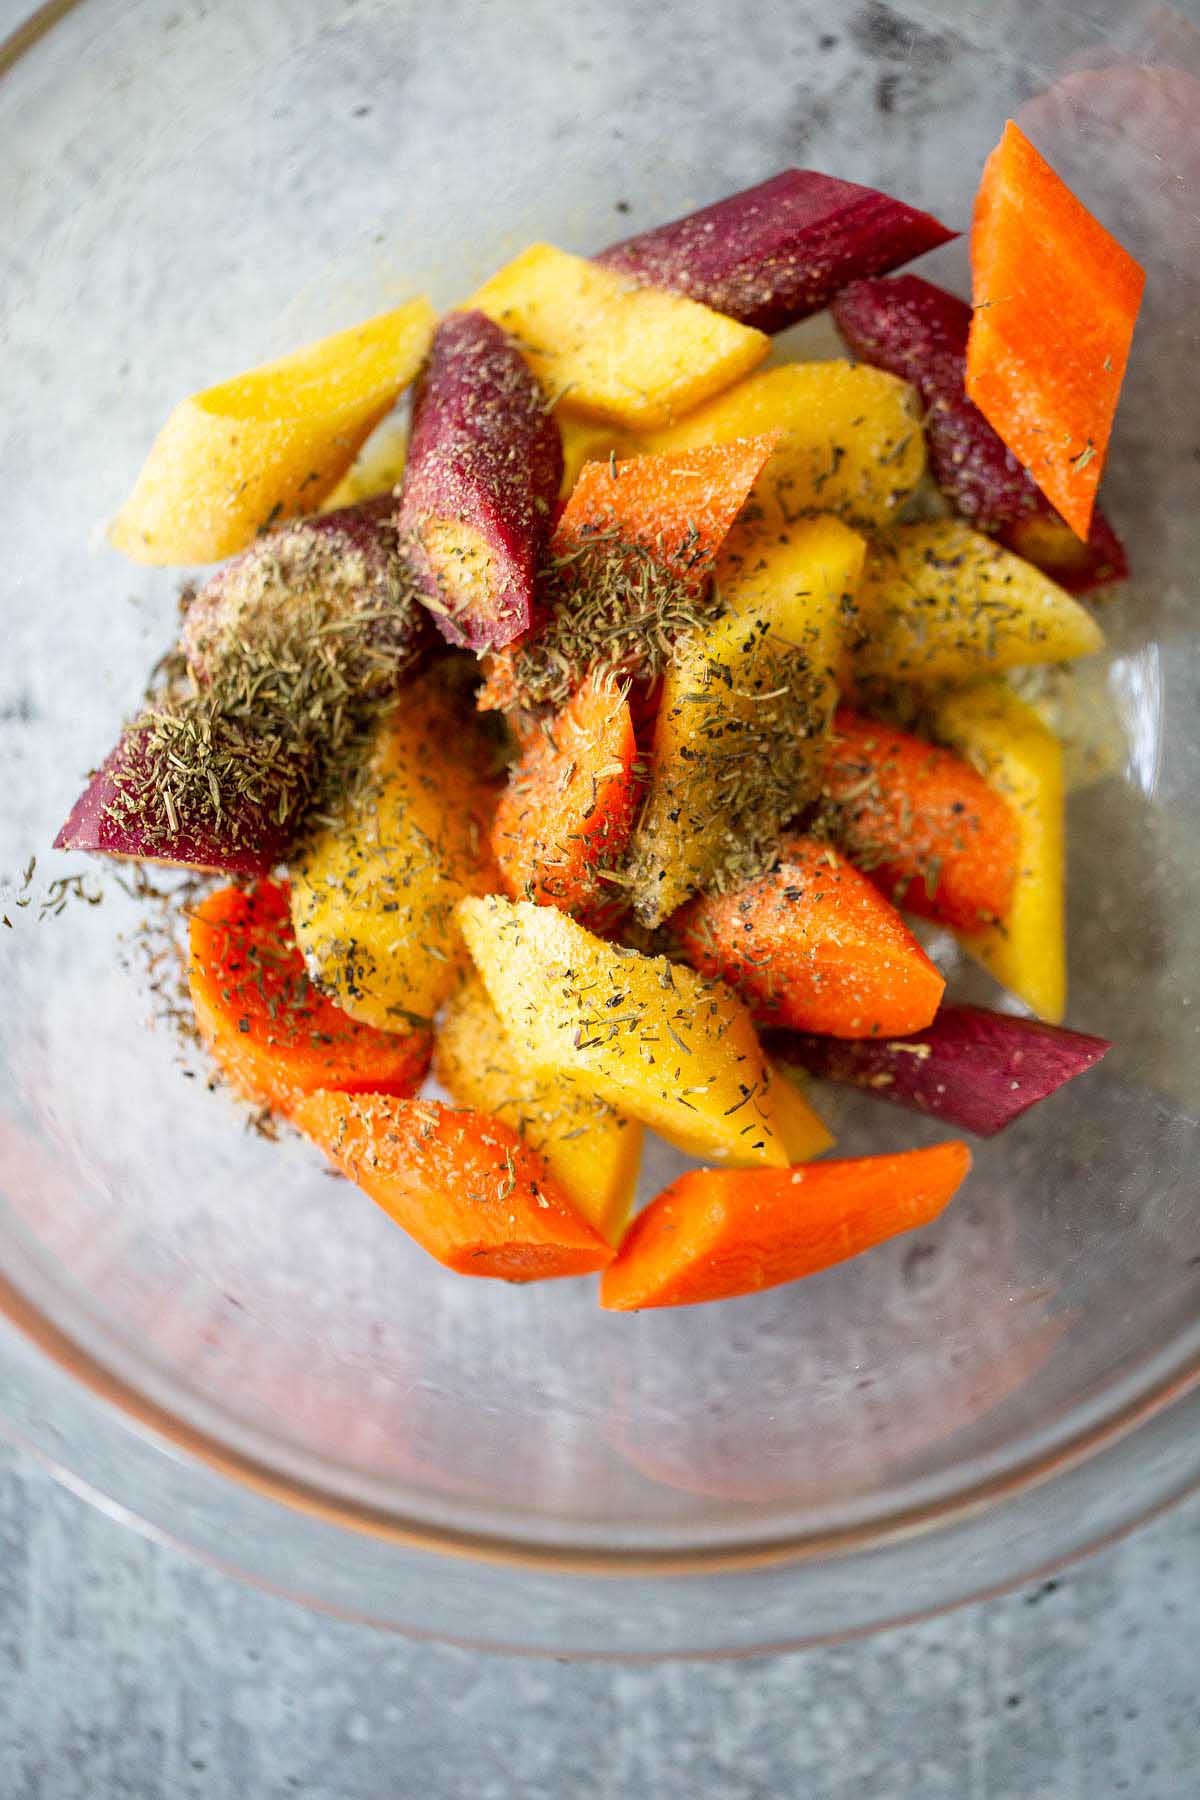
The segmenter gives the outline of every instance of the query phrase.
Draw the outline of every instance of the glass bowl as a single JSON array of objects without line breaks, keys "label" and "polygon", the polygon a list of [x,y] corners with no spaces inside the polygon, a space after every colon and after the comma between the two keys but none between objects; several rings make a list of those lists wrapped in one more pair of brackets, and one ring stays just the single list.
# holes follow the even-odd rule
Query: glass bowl
[{"label": "glass bowl", "polygon": [[[863,1630],[1014,1581],[1143,1517],[1200,1476],[1200,1226],[1197,1219],[1197,652],[1197,34],[1169,8],[779,3],[413,4],[136,0],[48,7],[0,53],[4,496],[0,871],[11,928],[0,936],[0,1416],[82,1488],[138,1522],[279,1590],[375,1622],[487,1645],[627,1655],[754,1650]],[[963,226],[982,159],[1012,114],[1149,268],[1149,285],[1106,490],[1138,578],[1102,609],[1112,648],[1093,692],[1122,725],[1114,770],[1070,802],[1072,1022],[1118,1040],[1104,1066],[978,1152],[972,1181],[938,1227],[798,1286],[713,1309],[606,1317],[587,1282],[520,1290],[446,1275],[299,1141],[266,1142],[188,1060],[169,1027],[170,973],[118,873],[48,851],[56,827],[173,630],[176,575],[133,568],[104,546],[103,531],[169,406],[184,393],[425,288],[446,304],[535,236],[585,251],[796,162],[878,184]],[[931,1141],[926,1123],[831,1092],[828,1107],[848,1151]],[[965,285],[962,240],[933,260],[934,277]],[[84,872],[103,905],[49,883]]]}]

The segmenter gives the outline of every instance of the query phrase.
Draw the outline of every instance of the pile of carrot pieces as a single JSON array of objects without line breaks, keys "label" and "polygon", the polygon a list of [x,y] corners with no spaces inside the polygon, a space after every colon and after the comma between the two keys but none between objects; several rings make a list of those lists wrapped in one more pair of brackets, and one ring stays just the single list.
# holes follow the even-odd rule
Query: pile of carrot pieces
[{"label": "pile of carrot pieces", "polygon": [[[234,559],[189,593],[180,648],[73,810],[56,843],[226,875],[190,913],[188,973],[197,1028],[233,1089],[293,1124],[448,1269],[518,1282],[601,1271],[602,1305],[620,1311],[723,1299],[793,1281],[937,1218],[971,1167],[961,1140],[896,1155],[817,1161],[834,1142],[803,1086],[816,1076],[988,1137],[1103,1057],[1108,1041],[1065,1028],[1062,746],[1006,673],[1099,652],[1104,636],[1079,597],[1126,574],[1126,551],[1095,501],[1142,287],[1142,272],[1010,122],[985,168],[972,226],[973,305],[897,268],[955,235],[931,216],[868,188],[796,169],[588,259],[534,244],[440,323],[423,300],[198,396],[172,414],[112,532],[120,548],[148,563]],[[344,505],[353,456],[414,378],[407,461],[395,492]],[[945,1003],[945,978],[913,932],[909,915],[943,926],[1027,1011]],[[773,334],[827,307],[856,361],[759,368]],[[646,1128],[704,1165],[631,1215]],[[431,1068],[451,1103],[423,1092]]]}]

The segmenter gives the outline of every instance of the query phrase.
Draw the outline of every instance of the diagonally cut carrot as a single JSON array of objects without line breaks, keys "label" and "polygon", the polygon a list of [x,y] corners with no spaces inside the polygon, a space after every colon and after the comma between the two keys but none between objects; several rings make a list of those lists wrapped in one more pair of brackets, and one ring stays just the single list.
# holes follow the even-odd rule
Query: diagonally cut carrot
[{"label": "diagonally cut carrot", "polygon": [[640,284],[686,295],[724,315],[767,332],[777,332],[825,307],[833,294],[857,277],[893,268],[956,236],[934,217],[878,191],[813,171],[792,168],[697,211],[609,247],[594,260]]},{"label": "diagonally cut carrot", "polygon": [[703,974],[725,978],[742,994],[759,1021],[848,1038],[901,1035],[927,1027],[936,1012],[946,983],[897,913],[872,884],[825,844],[808,837],[786,839],[776,869],[725,894],[700,897],[677,914],[675,927],[689,961]]},{"label": "diagonally cut carrot", "polygon": [[637,750],[628,697],[613,681],[590,677],[565,708],[533,735],[498,802],[492,829],[492,846],[505,887],[512,897],[557,906],[588,923],[609,912],[619,890],[604,881],[604,873],[621,862],[632,830],[639,786],[634,768]]},{"label": "diagonally cut carrot", "polygon": [[1145,279],[1144,271],[1061,180],[1011,120],[985,167],[976,203],[971,242],[974,310],[968,345],[966,391],[1079,537],[1086,540]]},{"label": "diagonally cut carrot", "polygon": [[875,540],[855,596],[855,632],[850,642],[853,676],[889,685],[910,684],[926,688],[962,682],[1010,668],[1071,660],[1100,652],[1105,636],[1093,615],[1041,571],[959,520],[940,519],[903,524]]},{"label": "diagonally cut carrot", "polygon": [[1066,1005],[1064,808],[1063,750],[1060,742],[1035,711],[1004,683],[992,681],[954,690],[938,700],[933,717],[934,730],[964,758],[969,758],[1009,803],[1018,828],[1017,870],[1010,907],[1003,921],[960,932],[961,946],[1044,1021],[1060,1024]]},{"label": "diagonally cut carrot", "polygon": [[433,306],[424,295],[391,312],[384,313],[192,395],[175,407],[155,440],[130,495],[110,527],[110,542],[137,562],[162,565],[216,562],[252,545],[263,527],[313,510],[344,476],[364,442],[417,374],[437,323]]},{"label": "diagonally cut carrot", "polygon": [[561,485],[563,461],[559,428],[517,345],[482,312],[458,312],[441,321],[414,394],[411,433],[396,526],[425,604],[448,642],[481,651],[513,640],[530,623],[536,570],[548,540],[552,509]]},{"label": "diagonally cut carrot", "polygon": [[564,704],[593,668],[632,673],[649,665],[660,673],[673,637],[697,624],[696,607],[710,578],[718,552],[781,434],[772,430],[732,442],[584,465],[554,532],[548,566],[539,585],[539,611],[529,632],[490,658],[487,682],[478,699],[481,709]]},{"label": "diagonally cut carrot", "polygon": [[857,1087],[885,1102],[930,1115],[954,1127],[990,1137],[1096,1064],[1113,1047],[1108,1040],[1036,1020],[964,1005],[942,1006],[930,1027],[901,1039],[858,1040],[852,1043],[802,1033],[782,1036],[771,1045],[777,1066],[786,1071],[798,1066],[824,1079]]},{"label": "diagonally cut carrot", "polygon": [[232,1085],[246,1098],[288,1114],[303,1095],[320,1088],[405,1096],[417,1090],[431,1061],[432,1037],[426,1028],[385,1031],[355,1020],[312,987],[293,934],[287,885],[263,880],[247,891],[230,885],[207,896],[190,917],[188,979],[197,1028]]},{"label": "diagonally cut carrot", "polygon": [[[583,1218],[613,1245],[618,1243],[628,1223],[641,1161],[644,1135],[642,1125],[609,1106],[585,1084],[576,1083],[569,1075],[533,1069],[524,1061],[492,1005],[481,976],[472,974],[454,991],[438,1022],[434,1067],[436,1077],[457,1106],[490,1115],[510,1126],[544,1159],[547,1169]],[[809,1160],[793,1151],[791,1138],[786,1144],[791,1161]]]},{"label": "diagonally cut carrot", "polygon": [[541,1158],[508,1126],[484,1114],[455,1110],[430,1100],[402,1100],[377,1094],[355,1095],[321,1091],[307,1097],[294,1108],[293,1120],[339,1168],[438,1261],[459,1273],[521,1282],[588,1273],[604,1267],[613,1257],[612,1247],[578,1214],[549,1175]]},{"label": "diagonally cut carrot", "polygon": [[1008,548],[1041,569],[1070,593],[1082,593],[1128,577],[1129,565],[1123,545],[1099,505],[1094,509],[1089,537],[1085,543],[1065,523],[965,391],[967,349],[973,313],[970,303],[913,274],[856,283],[839,295],[830,309],[835,325],[854,357],[916,385],[926,409],[924,429],[931,475],[961,516],[979,529],[998,537]]},{"label": "diagonally cut carrot", "polygon": [[1008,801],[962,758],[910,734],[842,709],[837,712],[822,792],[824,825],[854,863],[903,908],[968,931],[1006,916],[1011,903],[1018,861],[1018,825]]},{"label": "diagonally cut carrot", "polygon": [[562,555],[609,531],[617,532],[624,541],[639,543],[673,566],[698,589],[709,574],[715,555],[782,433],[776,429],[722,444],[706,444],[693,449],[585,464],[556,528],[552,548]]},{"label": "diagonally cut carrot", "polygon": [[770,350],[767,337],[682,296],[635,287],[627,277],[544,243],[534,243],[496,273],[467,303],[492,318],[519,342],[536,377],[564,409],[632,430],[662,425],[693,408],[755,367]]},{"label": "diagonally cut carrot", "polygon": [[559,910],[490,896],[462,901],[457,917],[489,996],[521,1061],[529,1068],[567,1077],[623,1114],[640,1120],[691,1156],[743,1165],[785,1166],[793,1159],[775,1119],[775,1078],[744,1007],[723,983],[706,981],[684,966],[594,937]]},{"label": "diagonally cut carrot", "polygon": [[611,1310],[687,1305],[753,1293],[795,1280],[854,1256],[899,1233],[924,1226],[939,1216],[970,1169],[971,1153],[963,1142],[954,1141],[908,1153],[816,1163],[786,1170],[699,1170],[686,1173],[655,1199],[636,1219],[601,1282],[601,1305]]}]

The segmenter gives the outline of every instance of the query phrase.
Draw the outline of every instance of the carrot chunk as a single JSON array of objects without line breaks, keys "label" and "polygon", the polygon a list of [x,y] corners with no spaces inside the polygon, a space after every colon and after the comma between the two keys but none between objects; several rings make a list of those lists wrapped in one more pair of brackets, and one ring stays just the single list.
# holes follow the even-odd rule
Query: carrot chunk
[{"label": "carrot chunk", "polygon": [[722,977],[736,987],[761,1022],[849,1038],[904,1034],[927,1026],[936,1013],[946,983],[894,909],[868,880],[818,840],[794,836],[785,842],[778,866],[767,875],[720,895],[700,897],[676,915],[676,929],[689,961],[703,974]]},{"label": "carrot chunk", "polygon": [[825,307],[837,291],[856,278],[894,268],[956,236],[932,216],[880,192],[815,171],[791,168],[705,208],[607,248],[594,260],[640,283],[690,297],[741,323],[775,333]]},{"label": "carrot chunk", "polygon": [[511,641],[530,625],[536,569],[545,547],[564,469],[560,433],[540,387],[515,343],[483,313],[453,313],[440,324],[414,396],[412,428],[397,525],[428,608],[447,641],[479,651]]},{"label": "carrot chunk", "polygon": [[826,1037],[792,1034],[771,1045],[777,1063],[785,1069],[798,1066],[823,1079],[857,1087],[891,1104],[926,1113],[958,1128],[990,1137],[1097,1063],[1112,1048],[1111,1041],[1041,1021],[994,1012],[974,1006],[942,1006],[929,1028],[901,1039],[838,1042]]},{"label": "carrot chunk", "polygon": [[1086,540],[1145,279],[1144,271],[1061,180],[1011,120],[985,167],[976,202],[971,242],[974,308],[967,353],[966,391],[1077,535]]},{"label": "carrot chunk", "polygon": [[850,1258],[897,1234],[929,1224],[948,1204],[970,1168],[971,1154],[965,1143],[955,1141],[905,1153],[818,1163],[787,1169],[688,1171],[656,1198],[635,1220],[601,1282],[601,1306],[613,1310],[686,1305],[735,1297],[788,1283]]},{"label": "carrot chunk", "polygon": [[292,931],[287,884],[263,880],[247,891],[231,885],[205,897],[190,921],[188,980],[197,1027],[230,1082],[246,1098],[289,1114],[302,1096],[319,1088],[409,1096],[420,1085],[430,1062],[433,1038],[427,1029],[382,1030],[356,1021],[312,987]]},{"label": "carrot chunk", "polygon": [[824,778],[823,823],[853,862],[905,909],[961,929],[977,929],[981,923],[1005,918],[1011,904],[1018,862],[1018,825],[1010,804],[963,759],[914,736],[844,710],[838,710]]},{"label": "carrot chunk", "polygon": [[478,701],[481,709],[563,704],[594,669],[624,674],[661,674],[675,637],[698,624],[697,611],[721,546],[779,438],[776,430],[726,443],[585,465],[554,531],[550,564],[539,587],[539,607],[531,631],[490,658],[488,679]]},{"label": "carrot chunk", "polygon": [[554,549],[561,554],[586,543],[600,532],[617,531],[627,540],[641,544],[677,568],[696,590],[702,585],[739,510],[781,434],[776,429],[727,443],[704,445],[691,450],[585,464],[554,532]]},{"label": "carrot chunk", "polygon": [[378,1094],[356,1096],[338,1092],[318,1092],[304,1099],[294,1110],[294,1120],[325,1154],[429,1254],[457,1273],[522,1282],[594,1272],[612,1260],[613,1249],[576,1211],[548,1173],[542,1159],[509,1127],[484,1114],[456,1110],[428,1100],[402,1100]]},{"label": "carrot chunk", "polygon": [[559,907],[588,923],[609,912],[619,890],[604,880],[605,871],[621,863],[632,829],[638,792],[635,768],[637,748],[628,698],[611,682],[591,678],[549,725],[536,733],[511,773],[494,815],[491,845],[509,895]]},{"label": "carrot chunk", "polygon": [[969,303],[915,275],[857,282],[837,296],[830,310],[835,324],[854,357],[916,385],[926,408],[924,431],[931,475],[961,516],[979,529],[998,537],[1008,548],[1041,569],[1070,593],[1082,593],[1128,577],[1129,567],[1124,547],[1099,505],[1094,509],[1088,541],[1082,542],[1054,510],[1044,494],[965,391],[967,351],[973,313]]}]

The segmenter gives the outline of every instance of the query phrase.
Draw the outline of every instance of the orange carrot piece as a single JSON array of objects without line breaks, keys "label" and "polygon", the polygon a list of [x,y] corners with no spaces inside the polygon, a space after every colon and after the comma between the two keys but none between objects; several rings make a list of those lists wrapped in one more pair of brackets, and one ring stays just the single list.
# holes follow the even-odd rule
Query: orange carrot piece
[{"label": "orange carrot piece", "polygon": [[969,1148],[958,1140],[906,1153],[815,1163],[790,1169],[690,1170],[657,1196],[635,1220],[601,1282],[601,1305],[610,1311],[685,1305],[736,1297],[791,1282],[848,1259],[895,1235],[930,1224],[948,1204],[972,1165]]},{"label": "orange carrot piece", "polygon": [[987,162],[976,201],[971,242],[974,307],[967,356],[966,391],[1080,539],[1086,540],[1145,279],[1144,270],[1074,195],[1011,120]]},{"label": "orange carrot piece", "polygon": [[429,1066],[433,1035],[425,1028],[386,1031],[358,1022],[313,988],[293,935],[287,884],[262,880],[249,890],[230,886],[208,895],[190,917],[188,983],[198,1030],[232,1085],[245,1097],[288,1115],[303,1095],[321,1088],[404,1096],[416,1092]]},{"label": "orange carrot piece", "polygon": [[[646,648],[647,620],[613,615],[613,607],[636,605],[641,613],[651,599],[655,575],[681,595],[699,594],[709,579],[722,544],[781,434],[777,431],[688,450],[586,463],[559,519],[550,546],[551,567],[541,586],[541,607],[530,631],[489,658],[487,681],[477,701],[481,709],[507,709],[516,704],[563,700],[584,681],[593,660],[612,660],[615,647],[629,650],[629,672],[634,673]],[[566,694],[556,695],[532,690],[524,649],[557,633],[571,640],[554,666],[567,670]],[[579,596],[608,585],[617,597],[598,619],[593,656],[580,641]],[[622,583],[610,580],[613,563],[629,577]],[[634,578],[648,567],[652,571],[648,583]]]},{"label": "orange carrot piece", "polygon": [[821,797],[827,825],[850,859],[901,907],[958,928],[972,930],[1008,915],[1016,877],[1019,841],[1017,820],[1008,801],[962,758],[912,735],[842,709],[836,715]]},{"label": "orange carrot piece", "polygon": [[451,1108],[430,1100],[404,1100],[385,1096],[319,1092],[297,1104],[293,1121],[323,1150],[337,1168],[353,1181],[429,1254],[456,1273],[522,1282],[589,1273],[608,1265],[614,1250],[576,1211],[548,1173],[544,1162],[509,1126],[485,1114]]},{"label": "orange carrot piece", "polygon": [[900,917],[875,886],[825,844],[812,838],[792,837],[784,842],[776,869],[723,895],[701,896],[676,914],[675,928],[688,960],[703,974],[725,978],[751,1006],[759,1022],[846,1038],[902,1036],[930,1025],[946,984]]},{"label": "orange carrot piece", "polygon": [[492,847],[506,889],[512,897],[560,907],[586,923],[609,911],[618,890],[603,880],[603,871],[621,862],[632,830],[638,790],[635,768],[637,749],[628,697],[610,681],[590,678],[561,712],[533,736],[513,770],[497,806],[492,829]]},{"label": "orange carrot piece", "polygon": [[563,555],[612,530],[626,543],[639,543],[700,586],[711,570],[715,556],[782,433],[778,430],[695,449],[585,464],[554,532],[552,551]]}]

